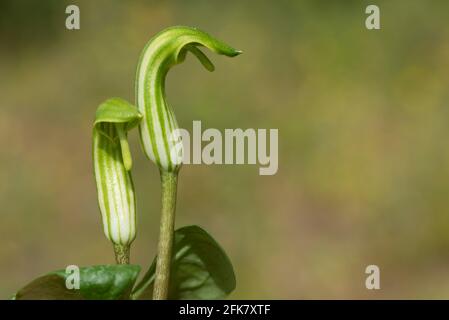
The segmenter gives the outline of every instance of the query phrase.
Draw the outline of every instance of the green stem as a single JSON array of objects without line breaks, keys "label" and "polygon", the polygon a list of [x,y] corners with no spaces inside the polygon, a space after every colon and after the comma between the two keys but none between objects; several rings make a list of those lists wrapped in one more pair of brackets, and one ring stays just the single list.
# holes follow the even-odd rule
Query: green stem
[{"label": "green stem", "polygon": [[129,264],[130,258],[130,246],[128,245],[124,245],[114,244],[114,249],[116,261],[117,264]]},{"label": "green stem", "polygon": [[167,172],[161,171],[162,195],[162,208],[160,226],[160,231],[158,247],[157,258],[153,296],[153,300],[162,300],[167,299],[168,295],[171,262],[175,220],[177,184],[178,172]]}]

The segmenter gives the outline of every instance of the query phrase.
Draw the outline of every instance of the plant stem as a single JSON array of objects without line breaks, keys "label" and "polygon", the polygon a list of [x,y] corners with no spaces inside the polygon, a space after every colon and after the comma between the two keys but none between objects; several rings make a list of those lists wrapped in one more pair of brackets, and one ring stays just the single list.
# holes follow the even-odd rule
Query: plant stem
[{"label": "plant stem", "polygon": [[129,264],[130,258],[130,246],[128,245],[122,245],[114,244],[114,249],[116,261],[117,264]]},{"label": "plant stem", "polygon": [[158,248],[153,297],[154,300],[162,300],[167,299],[168,293],[173,242],[176,204],[177,182],[178,172],[167,172],[161,171],[162,197],[161,196],[162,204],[159,239]]}]

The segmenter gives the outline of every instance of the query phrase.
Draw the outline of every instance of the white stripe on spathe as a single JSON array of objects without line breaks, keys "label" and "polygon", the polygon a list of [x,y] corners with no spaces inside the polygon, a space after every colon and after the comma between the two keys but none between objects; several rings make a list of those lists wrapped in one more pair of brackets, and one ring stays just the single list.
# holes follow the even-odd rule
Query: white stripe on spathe
[{"label": "white stripe on spathe", "polygon": [[[171,67],[182,61],[189,47],[202,45],[217,53],[232,57],[242,53],[224,43],[197,29],[183,26],[179,26],[166,29],[160,32],[149,41],[141,53],[136,75],[136,101],[137,107],[143,118],[139,128],[141,143],[147,157],[157,164],[162,171],[176,171],[180,168],[182,160],[182,140],[173,138],[178,127],[173,111],[165,100],[164,84],[166,75]],[[158,109],[162,118],[158,118]],[[180,150],[179,154],[173,150]]]}]

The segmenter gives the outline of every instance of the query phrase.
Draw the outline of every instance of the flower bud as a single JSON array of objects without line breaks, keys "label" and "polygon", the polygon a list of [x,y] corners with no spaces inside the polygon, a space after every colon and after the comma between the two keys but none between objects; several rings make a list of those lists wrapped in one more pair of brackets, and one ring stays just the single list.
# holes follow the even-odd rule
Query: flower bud
[{"label": "flower bud", "polygon": [[143,116],[142,121],[139,126],[141,142],[147,157],[157,164],[162,171],[174,172],[180,168],[182,161],[182,142],[178,129],[178,125],[173,110],[167,103],[165,97],[165,78],[169,69],[173,66],[184,61],[186,54],[190,52],[197,57],[206,69],[210,71],[214,70],[213,64],[197,46],[204,46],[217,53],[232,57],[242,53],[224,43],[217,40],[204,32],[194,28],[178,26],[165,29],[150,40],[142,52],[136,74],[136,102],[138,109]]},{"label": "flower bud", "polygon": [[112,98],[101,104],[97,110],[93,133],[93,159],[99,206],[101,212],[105,236],[116,245],[128,246],[134,240],[136,233],[136,209],[134,188],[130,172],[132,164],[127,139],[127,131],[136,126],[141,116],[135,107],[124,100],[119,98]]}]

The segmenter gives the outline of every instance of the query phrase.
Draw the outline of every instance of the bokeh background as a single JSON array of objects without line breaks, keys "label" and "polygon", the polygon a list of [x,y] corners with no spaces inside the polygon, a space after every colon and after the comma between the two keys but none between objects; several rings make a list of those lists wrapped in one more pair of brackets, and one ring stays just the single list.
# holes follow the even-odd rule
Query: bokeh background
[{"label": "bokeh background", "polygon": [[[93,117],[99,102],[116,95],[134,102],[134,76],[140,51],[153,34],[170,25],[194,25],[244,51],[244,55],[231,59],[208,53],[216,65],[215,73],[207,73],[192,56],[168,73],[167,93],[181,126],[191,130],[192,120],[201,120],[204,128],[279,128],[279,172],[273,176],[258,176],[258,166],[244,165],[184,166],[180,174],[177,226],[200,224],[224,246],[234,264],[238,285],[231,298],[308,298],[449,298],[449,1],[396,0],[374,1],[381,9],[381,31],[367,31],[365,25],[367,1],[168,1],[44,1],[0,0],[0,297],[7,298],[34,277],[70,264],[85,265],[113,263],[111,246],[102,233],[91,162],[91,134]],[[142,155],[136,130],[131,135],[139,215],[138,235],[132,250],[132,262],[148,267],[156,251],[160,203],[158,169]],[[73,32],[65,29],[65,6],[77,3],[81,12],[81,29]],[[381,268],[381,290],[370,291],[365,288],[365,268],[372,263]]]}]

